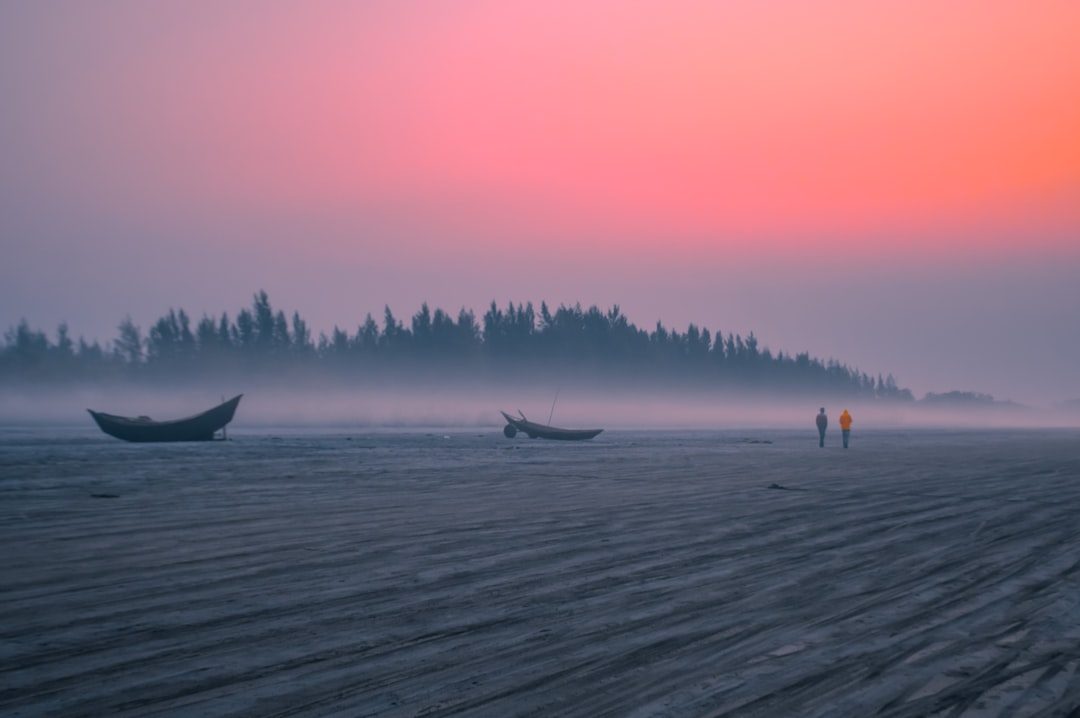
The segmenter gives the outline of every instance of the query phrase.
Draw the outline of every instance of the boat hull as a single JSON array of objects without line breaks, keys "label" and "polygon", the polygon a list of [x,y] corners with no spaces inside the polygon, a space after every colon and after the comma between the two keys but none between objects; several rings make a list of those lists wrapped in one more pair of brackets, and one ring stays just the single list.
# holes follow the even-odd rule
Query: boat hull
[{"label": "boat hull", "polygon": [[187,418],[167,421],[154,421],[144,418],[137,418],[118,416],[87,409],[97,426],[105,433],[116,438],[131,442],[185,442],[214,440],[216,433],[222,430],[232,420],[242,395],[241,394],[209,410]]},{"label": "boat hull", "polygon": [[514,438],[518,432],[523,433],[532,438],[539,438],[568,441],[578,441],[591,439],[601,433],[604,429],[568,429],[535,423],[523,418],[512,417],[505,412],[500,412],[508,422],[503,433],[508,438]]}]

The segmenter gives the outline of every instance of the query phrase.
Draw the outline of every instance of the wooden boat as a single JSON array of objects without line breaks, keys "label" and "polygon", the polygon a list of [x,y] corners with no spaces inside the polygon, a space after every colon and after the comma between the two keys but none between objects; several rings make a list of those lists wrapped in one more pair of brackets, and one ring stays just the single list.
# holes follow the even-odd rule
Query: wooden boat
[{"label": "wooden boat", "polygon": [[585,440],[593,438],[603,431],[603,429],[566,429],[537,423],[527,420],[522,413],[520,418],[510,416],[504,411],[499,411],[505,418],[507,423],[503,430],[504,435],[508,438],[514,438],[518,432],[524,433],[531,438],[541,438],[559,440]]},{"label": "wooden boat", "polygon": [[242,393],[217,406],[199,414],[181,419],[161,421],[155,421],[145,416],[131,418],[113,415],[88,409],[88,411],[101,430],[107,434],[120,439],[133,442],[161,442],[206,441],[214,440],[217,431],[224,432],[224,428],[232,419],[242,396]]}]

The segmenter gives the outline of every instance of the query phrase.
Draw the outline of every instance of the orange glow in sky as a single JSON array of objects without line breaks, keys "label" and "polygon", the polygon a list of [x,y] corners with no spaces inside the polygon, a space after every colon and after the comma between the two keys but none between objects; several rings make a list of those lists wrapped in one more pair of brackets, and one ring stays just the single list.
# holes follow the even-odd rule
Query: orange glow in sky
[{"label": "orange glow in sky", "polygon": [[386,212],[436,238],[440,227],[492,238],[523,231],[545,239],[647,244],[658,239],[719,250],[749,238],[790,247],[824,236],[837,244],[906,231],[915,247],[935,227],[956,230],[951,241],[960,250],[979,242],[982,227],[1038,225],[1058,245],[1080,222],[1080,4],[1073,2],[775,2],[490,2],[467,0],[412,6],[407,3],[230,4],[208,11],[186,3],[123,10],[124,33],[110,24],[107,9],[85,7],[51,20],[50,38],[71,54],[50,69],[64,128],[37,128],[61,165],[75,156],[101,168],[100,181],[68,188],[105,204],[140,196],[140,206],[179,211],[283,211],[301,214]]},{"label": "orange glow in sky", "polygon": [[80,3],[7,2],[0,10],[0,328],[27,319],[107,338],[126,312],[145,325],[175,305],[197,314],[242,306],[260,287],[325,331],[389,304],[402,315],[425,302],[449,310],[507,300],[619,304],[642,327],[655,322],[757,332],[776,348],[805,350],[909,377],[918,391],[966,389],[1058,400],[1073,396],[1078,385],[1075,271],[1080,257],[1080,0],[322,0],[300,1],[100,0]]}]

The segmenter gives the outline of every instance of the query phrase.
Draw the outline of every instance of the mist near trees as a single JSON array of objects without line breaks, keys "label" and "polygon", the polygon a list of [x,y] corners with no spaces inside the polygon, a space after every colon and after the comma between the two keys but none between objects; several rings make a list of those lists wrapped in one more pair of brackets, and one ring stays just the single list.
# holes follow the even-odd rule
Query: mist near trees
[{"label": "mist near trees", "polygon": [[106,345],[73,338],[67,324],[61,324],[52,338],[23,321],[6,332],[0,355],[0,382],[65,384],[183,382],[232,375],[271,383],[277,376],[292,382],[327,383],[386,380],[426,382],[507,379],[527,374],[557,381],[587,380],[594,385],[681,386],[779,395],[804,393],[901,402],[914,400],[910,391],[899,387],[893,376],[861,372],[834,359],[822,360],[805,353],[772,352],[752,332],[746,336],[690,325],[682,332],[659,323],[649,330],[637,327],[618,309],[561,305],[553,310],[545,302],[499,305],[493,301],[481,317],[464,307],[454,315],[425,303],[407,320],[399,319],[387,305],[378,321],[369,313],[352,328],[337,327],[316,337],[299,313],[274,309],[265,290],[233,317],[226,313],[194,319],[182,309],[172,309],[144,330],[127,317],[118,324],[116,337]]}]

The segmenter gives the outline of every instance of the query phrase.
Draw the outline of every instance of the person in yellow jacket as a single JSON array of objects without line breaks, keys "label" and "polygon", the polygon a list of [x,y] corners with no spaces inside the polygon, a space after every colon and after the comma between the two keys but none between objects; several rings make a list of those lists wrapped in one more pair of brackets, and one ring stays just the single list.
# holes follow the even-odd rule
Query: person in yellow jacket
[{"label": "person in yellow jacket", "polygon": [[839,423],[842,431],[843,446],[846,450],[848,446],[852,421],[852,417],[846,408],[842,413],[839,419]]}]

